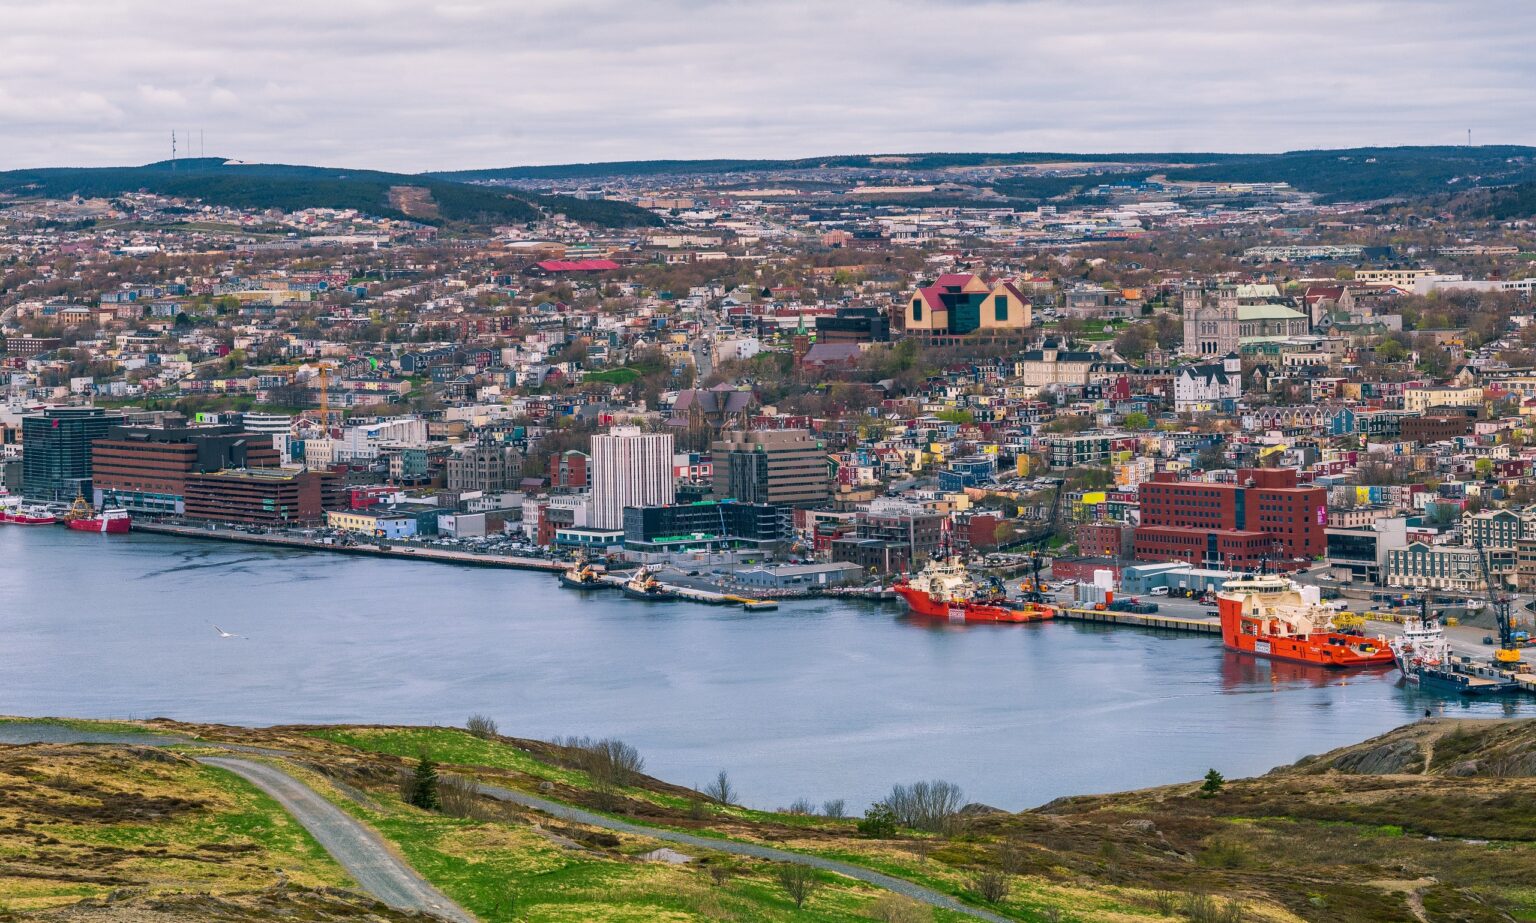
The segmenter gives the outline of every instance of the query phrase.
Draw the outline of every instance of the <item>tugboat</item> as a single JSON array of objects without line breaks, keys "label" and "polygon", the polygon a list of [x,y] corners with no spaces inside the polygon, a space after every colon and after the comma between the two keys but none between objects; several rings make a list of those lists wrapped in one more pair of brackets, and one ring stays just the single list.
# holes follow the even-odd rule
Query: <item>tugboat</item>
[{"label": "tugboat", "polygon": [[624,594],[630,598],[655,601],[674,599],[674,594],[667,590],[655,577],[647,567],[642,566],[635,573],[622,587]]},{"label": "tugboat", "polygon": [[1394,662],[1393,652],[1384,638],[1368,638],[1358,632],[1337,630],[1333,623],[1331,610],[1305,598],[1297,585],[1287,577],[1268,574],[1248,574],[1227,582],[1217,596],[1223,642],[1228,649],[1259,656],[1338,669],[1389,666]]},{"label": "tugboat", "polygon": [[131,517],[126,510],[119,508],[103,508],[99,513],[82,497],[77,497],[69,511],[64,514],[63,520],[68,528],[74,530],[110,534],[127,534],[131,528]]},{"label": "tugboat", "polygon": [[911,614],[955,622],[1030,622],[1054,618],[1055,608],[1039,603],[1016,603],[1007,599],[998,585],[983,589],[972,579],[965,565],[958,557],[950,556],[932,561],[915,577],[899,579],[892,589],[904,599]]},{"label": "tugboat", "polygon": [[598,589],[605,588],[611,585],[600,579],[602,571],[587,560],[584,555],[577,558],[572,567],[562,571],[560,578],[563,586],[578,589]]},{"label": "tugboat", "polygon": [[1406,682],[1417,685],[1422,689],[1451,692],[1466,696],[1494,695],[1518,691],[1519,685],[1490,668],[1475,666],[1468,657],[1459,659],[1453,656],[1443,628],[1438,620],[1428,617],[1427,613],[1404,620],[1404,635],[1389,642],[1395,661]]}]

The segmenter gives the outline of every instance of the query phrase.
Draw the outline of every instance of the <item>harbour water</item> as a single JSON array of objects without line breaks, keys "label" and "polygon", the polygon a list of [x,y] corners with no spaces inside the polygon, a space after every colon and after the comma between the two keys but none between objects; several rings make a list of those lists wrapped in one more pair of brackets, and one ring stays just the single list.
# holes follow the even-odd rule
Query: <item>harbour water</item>
[{"label": "harbour water", "polygon": [[0,526],[0,714],[173,718],[247,724],[344,722],[461,724],[470,713],[488,713],[507,734],[541,738],[570,734],[620,737],[640,748],[650,772],[675,783],[701,785],[724,767],[749,805],[772,808],[794,800],[843,798],[859,809],[898,782],[941,777],[962,785],[968,799],[1017,810],[1066,794],[1117,790],[1199,778],[1211,766],[1230,776],[1250,774],[1372,735],[1431,713],[1486,717],[1536,714],[1536,702],[1467,702],[1405,688],[1394,671],[1348,674],[1255,660],[1224,652],[1216,638],[1077,624],[951,626],[911,621],[893,607],[845,601],[792,601],[763,614],[685,603],[634,603],[612,592],[566,590],[551,575],[284,550],[161,536],[103,536],[42,527]]}]

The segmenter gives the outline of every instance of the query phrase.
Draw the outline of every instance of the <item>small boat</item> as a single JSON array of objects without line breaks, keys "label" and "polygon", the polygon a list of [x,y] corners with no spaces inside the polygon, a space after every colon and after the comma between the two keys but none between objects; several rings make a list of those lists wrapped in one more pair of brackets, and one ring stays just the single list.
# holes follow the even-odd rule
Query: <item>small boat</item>
[{"label": "small boat", "polygon": [[1394,662],[1394,653],[1385,638],[1369,638],[1357,631],[1340,631],[1333,625],[1333,611],[1304,596],[1298,584],[1285,576],[1269,574],[1248,574],[1227,582],[1217,596],[1223,642],[1228,649],[1254,655],[1338,669],[1389,666]]},{"label": "small boat", "polygon": [[563,586],[578,589],[598,589],[607,588],[612,585],[601,579],[604,570],[588,562],[585,558],[579,558],[572,567],[561,572],[560,579]]},{"label": "small boat", "polygon": [[125,534],[131,530],[131,518],[127,510],[119,508],[103,508],[99,513],[82,497],[77,497],[70,509],[63,515],[63,520],[68,528],[74,530],[110,534]]},{"label": "small boat", "polygon": [[624,594],[631,598],[645,600],[667,600],[675,598],[674,594],[665,588],[649,569],[642,566],[635,573],[622,587]]},{"label": "small boat", "polygon": [[982,586],[972,579],[967,568],[958,557],[932,560],[918,575],[898,580],[892,588],[906,603],[910,614],[956,622],[1031,622],[1052,619],[1057,612],[1052,606],[1036,603],[1019,603],[1007,599],[999,586]]},{"label": "small boat", "polygon": [[46,507],[38,505],[19,505],[14,507],[8,507],[0,516],[0,521],[11,524],[22,525],[50,525],[58,522],[58,517]]}]

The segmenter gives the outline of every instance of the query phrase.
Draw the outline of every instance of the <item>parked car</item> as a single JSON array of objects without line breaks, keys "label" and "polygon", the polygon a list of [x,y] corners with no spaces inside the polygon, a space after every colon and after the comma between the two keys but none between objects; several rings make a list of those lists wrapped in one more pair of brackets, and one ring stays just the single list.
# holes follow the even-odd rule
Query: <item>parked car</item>
[{"label": "parked car", "polygon": [[1170,589],[1165,586],[1160,586],[1152,588],[1149,592],[1149,595],[1154,596],[1168,596],[1170,593]]}]

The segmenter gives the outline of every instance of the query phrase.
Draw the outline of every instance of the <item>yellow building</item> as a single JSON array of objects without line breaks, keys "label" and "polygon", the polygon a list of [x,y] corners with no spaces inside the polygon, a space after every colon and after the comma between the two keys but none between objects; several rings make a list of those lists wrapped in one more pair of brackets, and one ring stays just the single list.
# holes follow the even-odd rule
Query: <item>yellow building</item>
[{"label": "yellow building", "polygon": [[1032,307],[1014,284],[1006,281],[988,283],[976,274],[944,274],[932,285],[917,290],[907,297],[903,312],[903,328],[910,332],[950,335],[963,335],[978,332],[1002,332],[1027,328],[1032,324]]},{"label": "yellow building", "polygon": [[1457,407],[1476,406],[1482,403],[1483,395],[1482,388],[1475,386],[1468,387],[1428,387],[1407,389],[1404,393],[1404,407],[1407,411],[1420,413],[1435,407]]}]

